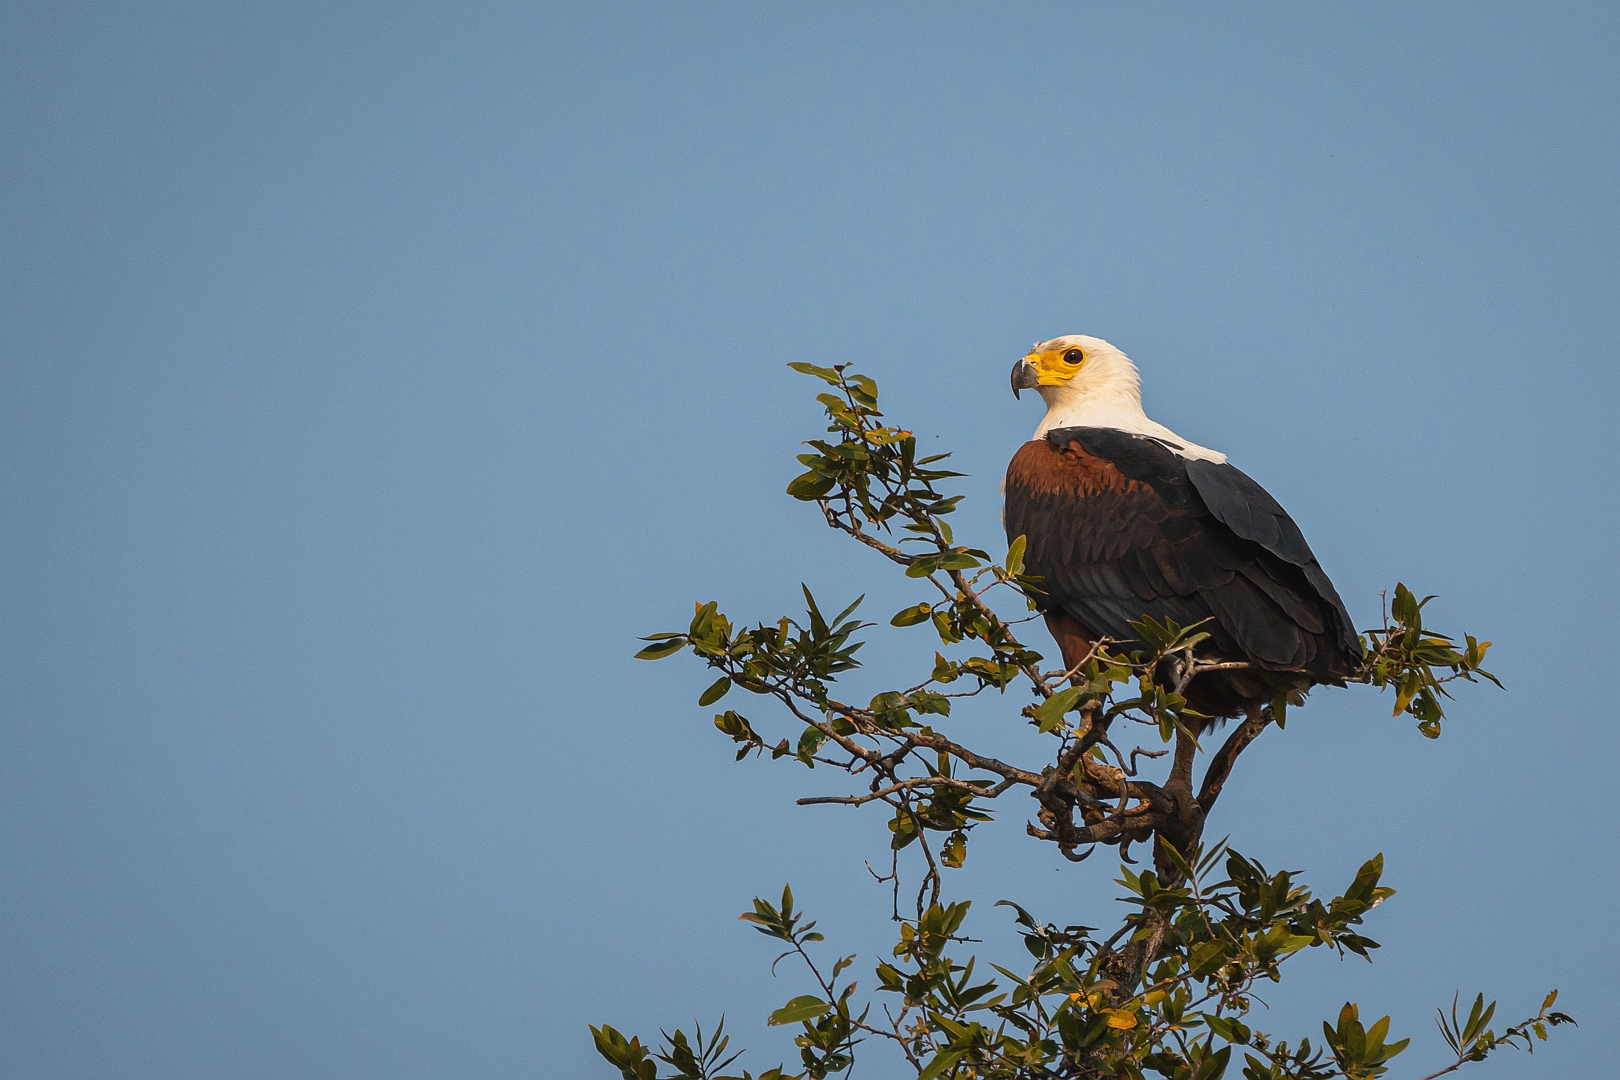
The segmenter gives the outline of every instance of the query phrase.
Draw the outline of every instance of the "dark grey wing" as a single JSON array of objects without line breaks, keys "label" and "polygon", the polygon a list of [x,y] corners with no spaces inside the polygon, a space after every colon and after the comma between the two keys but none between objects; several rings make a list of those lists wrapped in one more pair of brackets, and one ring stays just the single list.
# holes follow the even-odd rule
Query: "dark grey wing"
[{"label": "dark grey wing", "polygon": [[1257,544],[1272,554],[1299,568],[1320,599],[1329,609],[1339,645],[1356,656],[1360,655],[1359,637],[1337,591],[1314,555],[1298,526],[1276,500],[1259,484],[1232,464],[1190,459],[1186,464],[1186,473],[1213,516],[1242,538]]}]

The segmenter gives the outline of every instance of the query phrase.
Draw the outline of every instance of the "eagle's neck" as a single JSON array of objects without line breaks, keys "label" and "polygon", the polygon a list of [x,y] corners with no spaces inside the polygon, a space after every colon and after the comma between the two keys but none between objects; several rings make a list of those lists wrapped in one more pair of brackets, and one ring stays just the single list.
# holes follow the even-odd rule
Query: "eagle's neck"
[{"label": "eagle's neck", "polygon": [[1091,371],[1082,371],[1083,385],[1045,386],[1037,388],[1049,408],[1032,438],[1041,440],[1051,430],[1068,427],[1095,427],[1119,430],[1164,440],[1180,457],[1225,462],[1226,455],[1190,442],[1147,417],[1141,403],[1138,375],[1133,364],[1121,356]]}]

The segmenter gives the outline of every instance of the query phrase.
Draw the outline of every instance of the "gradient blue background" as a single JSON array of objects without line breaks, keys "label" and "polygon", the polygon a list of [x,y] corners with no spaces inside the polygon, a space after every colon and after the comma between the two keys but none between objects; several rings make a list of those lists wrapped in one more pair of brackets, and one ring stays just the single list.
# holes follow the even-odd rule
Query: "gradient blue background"
[{"label": "gradient blue background", "polygon": [[[691,661],[632,662],[635,635],[682,626],[699,597],[750,620],[793,608],[800,580],[882,618],[922,595],[780,493],[819,414],[787,361],[852,362],[881,380],[890,412],[970,472],[958,533],[998,547],[997,476],[1040,412],[1008,395],[1006,370],[1031,340],[1074,331],[1107,336],[1139,361],[1154,418],[1231,456],[1289,506],[1364,625],[1396,579],[1437,594],[1435,620],[1490,636],[1508,693],[1465,687],[1440,743],[1425,742],[1368,688],[1328,693],[1249,752],[1210,829],[1328,889],[1381,849],[1399,895],[1369,923],[1386,948],[1375,965],[1307,954],[1265,1024],[1297,1038],[1351,997],[1416,1040],[1396,1073],[1414,1077],[1444,1064],[1431,1007],[1480,988],[1522,1016],[1553,986],[1583,1023],[1538,1053],[1472,1067],[1480,1078],[1611,1075],[1619,746],[1613,728],[1617,261],[1617,8],[1608,4],[1166,5],[93,5],[11,4],[0,23],[0,411],[0,736],[0,1074],[20,1078],[609,1076],[584,1028],[602,1020],[644,1035],[726,1012],[758,1072],[793,1049],[762,1013],[806,988],[734,914],[786,880],[864,972],[887,941],[886,898],[860,864],[886,850],[880,815],[791,805],[799,795],[847,790],[837,776],[767,762],[738,765],[694,697],[709,680]],[[1056,921],[1112,922],[1109,856],[1073,868],[1027,838],[1015,799],[951,877],[989,957],[1022,956],[998,898],[1011,895]],[[852,696],[932,651],[924,632],[883,628]],[[1009,753],[1033,752],[1008,700],[963,711],[964,730]]]}]

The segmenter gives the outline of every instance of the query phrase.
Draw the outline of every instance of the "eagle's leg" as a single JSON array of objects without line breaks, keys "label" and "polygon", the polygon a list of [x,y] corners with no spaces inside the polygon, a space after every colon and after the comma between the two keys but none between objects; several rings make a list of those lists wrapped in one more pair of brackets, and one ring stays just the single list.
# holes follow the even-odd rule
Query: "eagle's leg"
[{"label": "eagle's leg", "polygon": [[[1062,656],[1064,670],[1072,670],[1089,657],[1098,639],[1076,619],[1061,610],[1045,613],[1047,628],[1058,645]],[[1078,683],[1079,679],[1076,675],[1071,681]]]}]

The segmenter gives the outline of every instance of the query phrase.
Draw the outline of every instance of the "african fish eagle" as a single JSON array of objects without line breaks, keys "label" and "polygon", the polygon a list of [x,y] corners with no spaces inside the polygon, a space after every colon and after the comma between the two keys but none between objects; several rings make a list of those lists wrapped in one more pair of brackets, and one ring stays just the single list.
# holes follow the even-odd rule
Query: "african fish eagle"
[{"label": "african fish eagle", "polygon": [[1216,718],[1252,715],[1282,692],[1293,699],[1316,683],[1341,684],[1361,664],[1361,645],[1343,603],[1292,519],[1266,491],[1218,452],[1188,441],[1144,415],[1137,368],[1124,353],[1099,337],[1071,335],[1040,342],[1011,369],[1012,390],[1035,389],[1048,408],[1032,439],[1016,451],[1006,474],[1004,519],[1009,543],[1024,535],[1026,572],[1040,577],[1038,605],[1069,669],[1083,659],[1098,639],[1136,640],[1131,621],[1173,619],[1183,627],[1199,622],[1211,635],[1199,652],[1252,666],[1199,673],[1185,689],[1189,708]]}]

